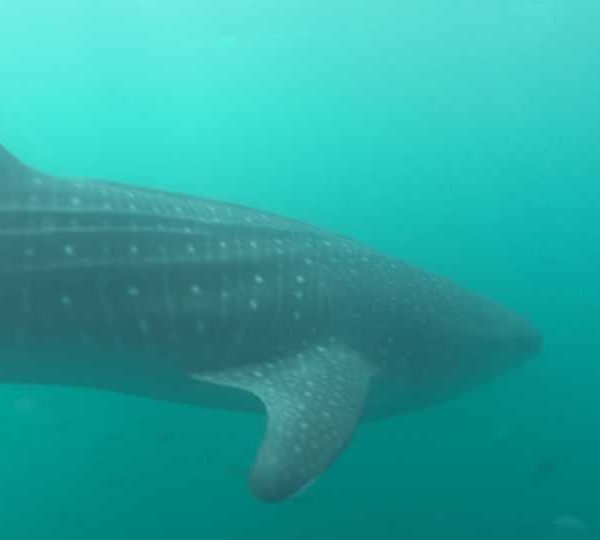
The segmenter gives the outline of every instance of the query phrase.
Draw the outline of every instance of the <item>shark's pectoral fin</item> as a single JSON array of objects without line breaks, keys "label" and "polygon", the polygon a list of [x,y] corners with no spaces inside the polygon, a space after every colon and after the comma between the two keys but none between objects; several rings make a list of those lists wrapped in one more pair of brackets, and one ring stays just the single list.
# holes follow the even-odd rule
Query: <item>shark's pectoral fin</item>
[{"label": "shark's pectoral fin", "polygon": [[258,454],[250,479],[251,488],[257,497],[269,501],[283,500],[299,491],[322,473],[345,448],[354,432],[361,415],[371,376],[370,366],[358,353],[339,343],[328,343],[314,346],[307,350],[270,363],[195,375],[200,380],[247,390],[259,397],[265,404],[269,418],[266,436]]}]

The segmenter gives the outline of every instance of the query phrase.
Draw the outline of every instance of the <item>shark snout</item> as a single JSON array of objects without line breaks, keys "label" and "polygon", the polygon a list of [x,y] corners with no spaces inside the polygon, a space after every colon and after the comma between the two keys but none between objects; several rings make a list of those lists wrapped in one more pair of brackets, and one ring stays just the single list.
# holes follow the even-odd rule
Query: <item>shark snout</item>
[{"label": "shark snout", "polygon": [[543,337],[540,331],[530,324],[525,324],[524,327],[517,337],[517,345],[526,355],[536,355],[541,351],[543,343]]},{"label": "shark snout", "polygon": [[493,350],[504,353],[503,356],[508,359],[517,360],[519,363],[540,353],[543,343],[543,337],[539,329],[526,319],[510,311],[503,310],[498,312],[501,316],[494,321],[488,329],[489,332],[486,337],[487,345]]},{"label": "shark snout", "polygon": [[541,351],[543,342],[543,337],[540,331],[532,324],[528,321],[517,316],[515,316],[512,321],[510,333],[510,337],[508,341],[510,348],[527,357],[536,355]]}]

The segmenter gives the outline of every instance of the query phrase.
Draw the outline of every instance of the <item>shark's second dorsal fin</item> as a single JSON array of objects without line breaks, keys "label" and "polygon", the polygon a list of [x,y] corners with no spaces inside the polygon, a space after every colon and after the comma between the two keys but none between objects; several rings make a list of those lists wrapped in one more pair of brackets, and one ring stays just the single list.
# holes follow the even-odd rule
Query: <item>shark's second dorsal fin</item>
[{"label": "shark's second dorsal fin", "polygon": [[293,495],[309,484],[323,472],[345,448],[353,434],[361,416],[371,377],[371,366],[355,351],[340,343],[328,342],[323,344],[317,344],[302,352],[262,365],[240,367],[212,373],[193,374],[195,379],[245,390],[257,395],[264,402],[269,418],[266,436],[257,457],[250,479],[251,488],[256,496],[267,501],[280,501]]},{"label": "shark's second dorsal fin", "polygon": [[29,180],[37,174],[32,169],[22,162],[7,150],[4,146],[0,145],[0,192],[4,186],[17,184],[24,181]]}]

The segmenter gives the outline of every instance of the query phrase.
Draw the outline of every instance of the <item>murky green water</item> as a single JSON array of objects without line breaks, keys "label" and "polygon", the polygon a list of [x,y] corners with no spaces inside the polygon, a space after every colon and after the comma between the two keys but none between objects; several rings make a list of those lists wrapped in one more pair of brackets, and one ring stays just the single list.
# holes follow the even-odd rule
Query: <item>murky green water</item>
[{"label": "murky green water", "polygon": [[[4,386],[0,388],[0,520],[3,538],[24,540],[69,539],[391,539],[543,539],[565,537],[599,538],[600,414],[599,384],[600,260],[600,4],[587,0],[428,1],[144,0],[121,2],[105,0],[6,0],[0,9],[0,142],[32,164],[56,174],[101,177],[220,198],[275,211],[339,231],[455,279],[524,313],[545,331],[545,353],[529,365],[458,400],[428,411],[364,426],[348,452],[308,493],[285,505],[267,506],[252,500],[244,480],[263,427],[262,419],[83,390]],[[581,531],[562,515],[580,519],[588,531]]]}]

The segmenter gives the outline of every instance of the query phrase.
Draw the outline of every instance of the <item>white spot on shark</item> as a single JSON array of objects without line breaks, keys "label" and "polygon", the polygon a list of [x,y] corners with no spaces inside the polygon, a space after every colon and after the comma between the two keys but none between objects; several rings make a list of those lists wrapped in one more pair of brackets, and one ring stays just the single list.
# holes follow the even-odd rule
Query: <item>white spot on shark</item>
[{"label": "white spot on shark", "polygon": [[133,286],[129,286],[131,287],[128,287],[128,294],[133,297],[136,297],[140,295],[140,291],[137,287]]},{"label": "white spot on shark", "polygon": [[192,294],[196,296],[201,294],[201,289],[197,284],[193,284],[190,288]]}]

